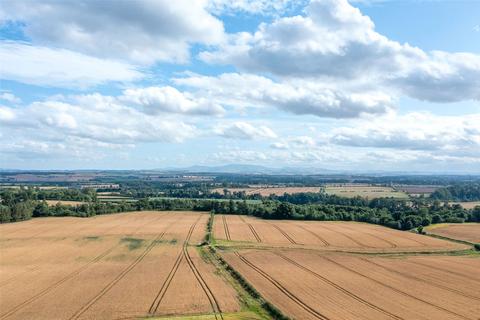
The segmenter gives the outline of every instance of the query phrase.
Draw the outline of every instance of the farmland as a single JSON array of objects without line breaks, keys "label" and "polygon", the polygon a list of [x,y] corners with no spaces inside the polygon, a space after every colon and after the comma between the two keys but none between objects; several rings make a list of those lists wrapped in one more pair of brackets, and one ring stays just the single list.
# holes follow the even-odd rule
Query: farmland
[{"label": "farmland", "polygon": [[238,311],[240,307],[234,290],[220,277],[216,275],[214,267],[203,260],[194,245],[202,241],[208,215],[189,212],[142,212],[100,216],[86,219],[72,218],[44,218],[0,226],[0,319],[96,319],[133,318],[151,316],[201,314],[215,314]]},{"label": "farmland", "polygon": [[480,243],[480,223],[453,224],[449,224],[445,223],[445,224],[432,225],[426,228],[427,232],[433,234],[453,239],[461,240],[470,242],[475,243]]},{"label": "farmland", "polygon": [[[279,196],[286,194],[284,193],[291,194],[311,192],[319,192],[321,187],[285,187],[263,186],[250,186],[247,188],[226,188],[227,191],[231,193],[237,192],[243,192],[247,195],[259,194],[266,197],[272,194]],[[217,192],[223,195],[224,189],[222,188],[217,188],[212,190],[212,192]]]},{"label": "farmland", "polygon": [[58,204],[62,205],[73,206],[78,206],[85,203],[86,202],[78,201],[58,200],[46,200],[46,203],[50,206],[54,206]]},{"label": "farmland", "polygon": [[357,196],[370,199],[377,198],[393,197],[394,198],[408,198],[408,196],[405,192],[396,190],[390,187],[378,186],[355,184],[357,185],[352,184],[348,185],[327,185],[325,189],[326,193],[343,197],[357,197]]},{"label": "farmland", "polygon": [[214,235],[217,240],[233,242],[235,246],[278,247],[283,247],[287,246],[291,248],[314,249],[325,251],[385,252],[462,250],[467,247],[464,245],[411,233],[369,224],[353,222],[328,222],[306,221],[266,220],[251,217],[235,215],[216,215],[214,227]]},{"label": "farmland", "polygon": [[266,299],[281,310],[287,316],[297,319],[475,319],[480,312],[480,260],[478,255],[445,255],[445,252],[460,253],[469,246],[426,236],[394,230],[378,226],[353,222],[330,222],[265,220],[249,217],[230,215],[216,215],[213,230],[221,257]]},{"label": "farmland", "polygon": [[239,250],[234,252],[226,251],[222,254],[226,261],[243,275],[259,292],[287,315],[296,319],[477,319],[480,312],[480,259],[467,257],[439,256],[382,257],[339,254],[322,254],[300,250]]},{"label": "farmland", "polygon": [[480,201],[472,201],[470,202],[452,202],[449,204],[453,205],[457,204],[466,209],[472,209],[476,207],[476,206],[480,206]]}]

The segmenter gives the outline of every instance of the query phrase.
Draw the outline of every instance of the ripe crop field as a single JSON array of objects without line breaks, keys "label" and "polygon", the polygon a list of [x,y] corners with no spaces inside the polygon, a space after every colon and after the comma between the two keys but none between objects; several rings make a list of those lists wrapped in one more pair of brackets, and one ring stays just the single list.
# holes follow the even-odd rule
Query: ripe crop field
[{"label": "ripe crop field", "polygon": [[408,198],[408,195],[404,192],[395,190],[390,187],[379,186],[357,185],[348,185],[342,186],[334,185],[327,185],[325,189],[326,193],[343,197],[354,197],[358,196],[371,199],[376,198],[383,198],[387,197],[400,198]]},{"label": "ripe crop field", "polygon": [[0,319],[128,319],[141,317],[198,314],[209,314],[219,319],[222,312],[235,312],[240,309],[235,290],[216,274],[214,266],[205,262],[194,245],[202,241],[209,215],[189,212],[136,212],[98,216],[91,218],[41,218],[19,223],[0,225]]},{"label": "ripe crop field", "polygon": [[452,205],[457,204],[461,205],[464,209],[472,209],[476,207],[476,206],[480,206],[480,201],[474,201],[470,202],[451,202],[448,204]]},{"label": "ripe crop field", "polygon": [[46,200],[46,203],[50,206],[54,206],[58,203],[62,205],[74,206],[78,206],[85,203],[86,202],[76,201],[58,200]]},{"label": "ripe crop field", "polygon": [[443,256],[417,256],[383,257],[368,255],[329,254],[315,251],[270,249],[272,250],[251,250],[223,251],[222,256],[230,265],[244,276],[265,298],[278,307],[288,316],[297,319],[437,319],[466,319],[477,320],[480,313],[480,262],[479,257]]},{"label": "ripe crop field", "polygon": [[439,251],[464,249],[469,247],[464,245],[408,232],[405,232],[371,224],[352,222],[289,221],[283,220],[264,220],[248,216],[230,215],[215,215],[214,235],[217,240],[235,241],[235,245],[252,246],[269,246],[338,251],[373,252]]},{"label": "ripe crop field", "polygon": [[463,224],[443,224],[433,225],[426,228],[426,231],[429,233],[449,238],[461,240],[470,242],[475,243],[480,243],[480,223],[467,223]]},{"label": "ripe crop field", "polygon": [[[247,188],[227,188],[228,191],[232,193],[235,192],[245,192],[246,195],[260,194],[262,196],[268,196],[272,194],[279,196],[283,196],[286,192],[288,194],[305,193],[310,192],[315,193],[320,192],[320,187],[268,187],[262,186],[258,187],[252,186]],[[224,189],[222,188],[217,188],[212,190],[212,192],[217,192],[223,195]]]}]

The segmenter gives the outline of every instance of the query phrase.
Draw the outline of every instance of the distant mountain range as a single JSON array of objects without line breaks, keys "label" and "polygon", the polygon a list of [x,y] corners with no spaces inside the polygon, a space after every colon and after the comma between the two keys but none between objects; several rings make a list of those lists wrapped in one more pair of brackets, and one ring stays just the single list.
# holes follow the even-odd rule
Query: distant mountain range
[{"label": "distant mountain range", "polygon": [[219,173],[242,174],[327,174],[338,173],[338,171],[334,171],[322,169],[304,168],[285,167],[279,168],[272,168],[258,165],[236,164],[226,164],[228,165],[216,166],[203,166],[197,165],[184,168],[168,169],[166,171],[176,171],[196,173]]},{"label": "distant mountain range", "polygon": [[413,172],[401,171],[369,170],[335,170],[322,168],[308,167],[294,167],[290,166],[277,168],[258,165],[240,164],[227,164],[225,165],[213,166],[197,165],[186,167],[169,167],[150,169],[118,169],[114,170],[102,169],[79,169],[67,170],[69,169],[57,170],[53,169],[49,170],[38,170],[14,169],[0,168],[0,172],[4,174],[25,173],[63,173],[67,174],[78,173],[107,173],[152,173],[193,174],[223,174],[276,175],[329,175],[336,176],[340,175],[349,176],[416,176],[423,175],[430,176],[434,175],[439,176],[443,175],[448,176],[456,175],[463,176],[473,176],[478,177],[480,173],[460,172],[429,172],[411,171]]}]

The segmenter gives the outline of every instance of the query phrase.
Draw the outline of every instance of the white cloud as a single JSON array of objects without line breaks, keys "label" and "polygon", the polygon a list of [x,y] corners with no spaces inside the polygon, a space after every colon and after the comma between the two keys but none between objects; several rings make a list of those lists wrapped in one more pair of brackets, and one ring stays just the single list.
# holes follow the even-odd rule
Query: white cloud
[{"label": "white cloud", "polygon": [[34,85],[59,87],[76,88],[84,89],[84,88],[101,84],[110,81],[114,81],[127,82],[137,80],[143,77],[142,73],[134,66],[126,63],[115,61],[97,58],[62,49],[55,49],[44,47],[33,46],[23,43],[7,41],[0,41],[0,61],[2,61],[2,69],[0,75],[0,79],[11,80]]},{"label": "white cloud", "polygon": [[236,12],[240,12],[250,14],[277,15],[295,7],[303,6],[308,1],[302,0],[298,0],[294,1],[290,0],[210,0],[208,6],[209,11],[213,12],[216,14],[232,14]]},{"label": "white cloud", "polygon": [[222,106],[211,102],[204,98],[196,98],[192,97],[187,93],[183,93],[172,87],[167,86],[165,87],[151,87],[125,90],[119,100],[124,103],[131,104],[142,107],[144,112],[151,114],[156,114],[164,112],[198,115],[222,115],[225,111]]},{"label": "white cloud", "polygon": [[7,107],[0,107],[0,132],[6,142],[2,147],[4,152],[15,152],[24,153],[31,146],[33,154],[45,150],[51,151],[58,147],[60,151],[93,149],[130,147],[143,142],[161,142],[174,143],[181,142],[196,135],[196,127],[181,120],[164,115],[160,117],[143,113],[135,109],[118,103],[116,98],[94,94],[89,95],[73,96],[66,99],[53,99],[31,103],[24,107],[13,108]]},{"label": "white cloud", "polygon": [[396,42],[376,32],[372,20],[344,0],[313,0],[306,9],[305,16],[284,17],[276,19],[271,23],[262,23],[255,33],[239,33],[231,35],[228,42],[217,50],[200,52],[200,58],[211,63],[231,64],[245,71],[256,73],[261,72],[284,78],[299,78],[321,80],[325,82],[349,82],[361,87],[379,88],[408,95],[414,98],[439,102],[447,102],[474,99],[480,99],[480,56],[468,53],[426,52],[418,48]]},{"label": "white cloud", "polygon": [[9,92],[0,92],[0,100],[2,100],[6,101],[10,103],[17,104],[21,103],[22,100],[20,98]]},{"label": "white cloud", "polygon": [[207,0],[179,0],[171,1],[167,0],[105,1],[88,0],[70,1],[58,1],[52,0],[38,1],[18,0],[3,2],[0,8],[0,20],[7,21],[21,21],[24,25],[24,32],[36,44],[59,47],[103,58],[119,58],[143,64],[148,64],[159,61],[186,62],[189,58],[189,46],[194,43],[215,44],[222,41],[224,34],[222,22],[206,11]]},{"label": "white cloud", "polygon": [[196,96],[205,98],[223,104],[241,107],[274,107],[295,114],[311,114],[322,117],[345,118],[354,118],[366,114],[383,114],[392,108],[393,98],[382,92],[370,90],[357,91],[353,89],[346,91],[336,88],[336,84],[331,84],[315,81],[294,80],[279,82],[260,76],[248,74],[226,73],[216,77],[196,75],[190,75],[186,77],[174,79],[175,84],[197,88]]},{"label": "white cloud", "polygon": [[288,144],[281,142],[275,142],[270,145],[271,148],[281,150],[285,150],[289,148]]},{"label": "white cloud", "polygon": [[437,116],[427,113],[414,112],[404,115],[391,114],[374,120],[365,121],[359,120],[353,126],[336,128],[330,134],[330,143],[346,146],[368,148],[387,148],[399,150],[412,150],[425,151],[436,155],[464,157],[480,157],[480,114],[476,114],[460,116]]},{"label": "white cloud", "polygon": [[216,134],[225,138],[236,139],[244,139],[248,140],[259,139],[271,139],[277,137],[276,133],[268,127],[263,125],[253,125],[249,123],[243,122],[236,122],[229,124],[225,124],[217,126],[214,130]]},{"label": "white cloud", "polygon": [[311,147],[315,146],[316,142],[315,141],[312,137],[306,136],[297,136],[299,137],[294,137],[290,139],[289,138],[290,143],[291,143],[298,146],[307,147]]}]

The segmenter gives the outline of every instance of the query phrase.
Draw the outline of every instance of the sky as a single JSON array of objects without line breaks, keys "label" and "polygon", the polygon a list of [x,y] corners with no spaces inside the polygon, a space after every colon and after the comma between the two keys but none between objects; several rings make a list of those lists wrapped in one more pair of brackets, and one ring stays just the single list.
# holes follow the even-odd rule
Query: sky
[{"label": "sky", "polygon": [[272,167],[298,167],[352,171],[393,171],[447,173],[480,173],[480,1],[404,0],[310,0],[155,0],[113,1],[4,0],[0,5],[0,169],[154,169],[201,165],[248,164]]}]

